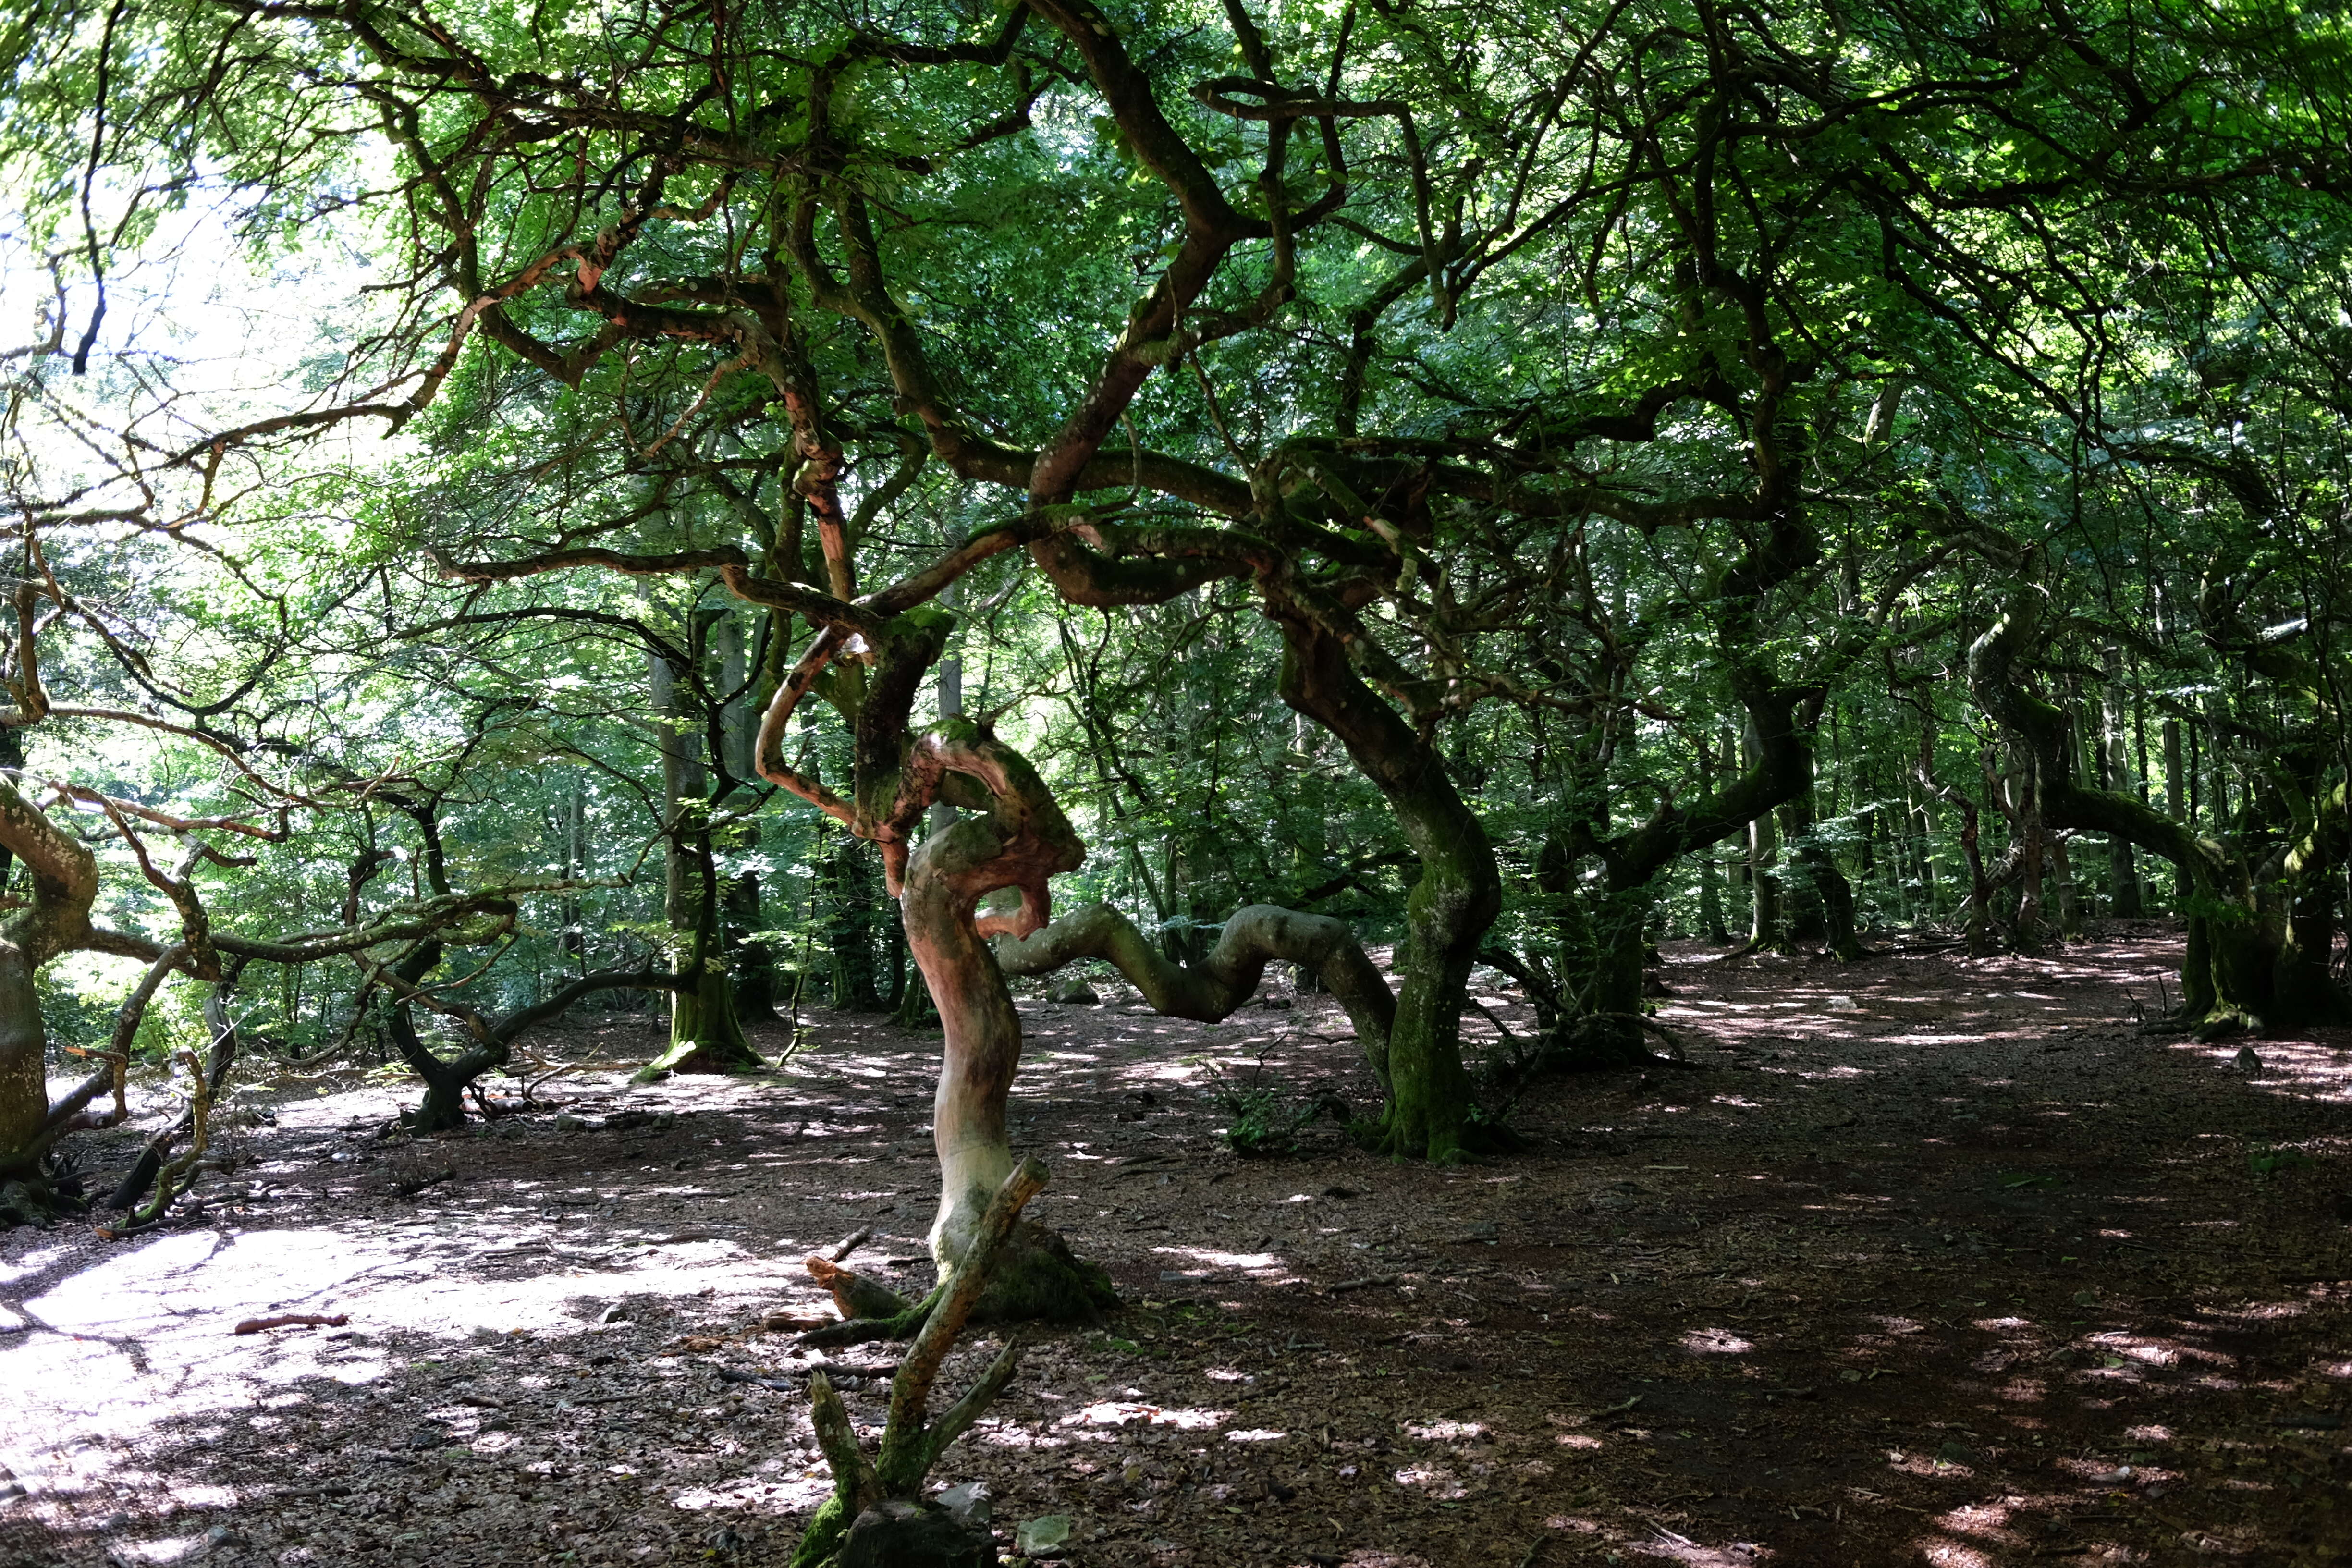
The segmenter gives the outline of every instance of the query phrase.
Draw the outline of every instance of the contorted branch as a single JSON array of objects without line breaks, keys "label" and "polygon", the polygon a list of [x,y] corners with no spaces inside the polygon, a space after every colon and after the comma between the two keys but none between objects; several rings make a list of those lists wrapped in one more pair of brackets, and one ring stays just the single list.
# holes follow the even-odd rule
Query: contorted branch
[{"label": "contorted branch", "polygon": [[2171,860],[2207,895],[2231,900],[2242,895],[2244,876],[2219,845],[2198,837],[2189,827],[2126,793],[2080,786],[2074,773],[2074,748],[2069,742],[2066,717],[2058,708],[2028,691],[2016,675],[2016,662],[2032,652],[2037,640],[2042,587],[2029,580],[2017,586],[1999,619],[1969,648],[1968,667],[1970,695],[2035,757],[2045,821],[2050,827],[2086,829],[2117,836]]},{"label": "contorted branch", "polygon": [[[115,1126],[128,1119],[126,1083],[129,1053],[149,1005],[163,983],[189,954],[184,943],[164,949],[119,1010],[117,1023],[100,1067],[51,1106],[33,1153],[37,1153],[65,1134],[78,1131]],[[111,1111],[92,1115],[85,1109],[100,1095],[110,1091],[115,1102]]]},{"label": "contorted branch", "polygon": [[1100,902],[1080,908],[1025,938],[1000,938],[993,946],[1000,965],[1008,974],[1036,975],[1089,956],[1110,963],[1143,993],[1146,1001],[1160,1015],[1208,1022],[1223,1020],[1253,995],[1267,963],[1278,960],[1312,967],[1345,1008],[1375,1069],[1385,1081],[1388,1041],[1396,1009],[1392,992],[1345,922],[1265,903],[1246,906],[1228,919],[1209,955],[1197,965],[1178,964],[1163,956],[1123,913]]},{"label": "contorted branch", "polygon": [[482,583],[508,581],[583,566],[595,566],[629,575],[646,576],[716,571],[730,591],[748,601],[798,614],[816,625],[837,627],[846,632],[873,632],[881,619],[866,607],[800,584],[757,576],[745,552],[732,546],[655,555],[635,554],[592,547],[558,551],[518,560],[497,562],[458,562],[438,549],[427,552],[443,574],[460,581]]}]

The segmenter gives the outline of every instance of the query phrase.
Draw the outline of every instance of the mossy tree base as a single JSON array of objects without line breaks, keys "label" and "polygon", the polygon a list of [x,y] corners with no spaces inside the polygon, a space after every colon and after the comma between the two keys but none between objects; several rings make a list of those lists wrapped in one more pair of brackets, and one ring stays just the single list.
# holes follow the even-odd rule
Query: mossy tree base
[{"label": "mossy tree base", "polygon": [[82,1212],[85,1207],[80,1173],[51,1159],[39,1161],[34,1169],[17,1166],[13,1173],[0,1179],[0,1231],[27,1225],[46,1228]]},{"label": "mossy tree base", "polygon": [[[1015,1226],[990,1266],[987,1284],[971,1315],[973,1321],[1003,1324],[1022,1322],[1094,1323],[1119,1302],[1106,1269],[1076,1256],[1059,1234],[1026,1220]],[[952,1284],[952,1276],[916,1303],[908,1304],[883,1287],[812,1258],[810,1273],[832,1292],[845,1321],[803,1334],[802,1344],[824,1347],[910,1338],[919,1331]]]},{"label": "mossy tree base", "polygon": [[422,1135],[455,1130],[465,1125],[467,1120],[464,1100],[466,1082],[433,1082],[428,1080],[425,1095],[416,1107],[401,1114],[400,1121],[410,1132]]},{"label": "mossy tree base", "polygon": [[730,974],[713,965],[706,965],[690,984],[674,993],[671,1043],[667,1050],[634,1075],[633,1081],[645,1084],[671,1074],[738,1074],[763,1071],[769,1064],[751,1048],[738,1017]]},{"label": "mossy tree base", "polygon": [[1097,1264],[1076,1256],[1059,1234],[1025,1220],[1014,1231],[990,1268],[987,1284],[973,1312],[974,1321],[991,1323],[1037,1321],[1055,1323],[1094,1323],[1119,1301],[1108,1272]]}]

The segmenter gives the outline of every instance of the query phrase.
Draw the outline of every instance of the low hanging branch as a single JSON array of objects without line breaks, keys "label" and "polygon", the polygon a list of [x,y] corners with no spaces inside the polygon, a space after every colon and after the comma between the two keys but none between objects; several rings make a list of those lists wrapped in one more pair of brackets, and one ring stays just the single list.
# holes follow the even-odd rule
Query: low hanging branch
[{"label": "low hanging branch", "polygon": [[1267,963],[1280,960],[1312,968],[1346,1009],[1375,1071],[1386,1085],[1388,1041],[1397,1008],[1392,992],[1346,923],[1265,903],[1246,906],[1227,920],[1212,952],[1198,965],[1179,964],[1163,956],[1123,913],[1099,902],[1081,908],[1024,938],[1000,937],[993,945],[998,963],[1007,974],[1037,976],[1087,957],[1109,962],[1141,992],[1160,1015],[1212,1023],[1223,1019],[1253,996]]}]

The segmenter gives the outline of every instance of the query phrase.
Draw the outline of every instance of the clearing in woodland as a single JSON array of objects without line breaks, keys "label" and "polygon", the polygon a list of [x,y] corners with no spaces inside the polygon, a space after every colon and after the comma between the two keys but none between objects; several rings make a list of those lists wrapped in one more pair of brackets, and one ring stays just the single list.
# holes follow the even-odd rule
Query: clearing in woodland
[{"label": "clearing in woodland", "polygon": [[[1029,1056],[1013,1094],[1013,1143],[1050,1167],[1043,1215],[1113,1276],[1120,1303],[1094,1326],[1022,1329],[1028,1351],[1009,1391],[937,1468],[933,1486],[985,1482],[1004,1550],[1031,1520],[1066,1518],[1066,1540],[1019,1542],[1070,1565],[1394,1568],[1625,1563],[1827,1565],[2343,1562],[2352,1286],[2343,1105],[2352,1080],[2352,1030],[2211,1046],[2137,1026],[2180,959],[2177,936],[2153,924],[2112,926],[2044,958],[1895,949],[1859,965],[1721,959],[1721,947],[1669,943],[1660,1018],[1687,1044],[1684,1065],[1546,1080],[1517,1108],[1525,1152],[1446,1170],[1374,1158],[1318,1121],[1286,1158],[1237,1159],[1221,1136],[1242,1088],[1362,1102],[1370,1091],[1345,1016],[1327,997],[1271,985],[1220,1026],[1155,1016],[1116,988],[1097,1006],[1019,999]],[[284,1080],[248,1106],[194,1218],[124,1241],[20,1227],[1,1241],[2,1561],[42,1564],[777,1563],[833,1485],[810,1433],[807,1375],[823,1364],[860,1426],[877,1427],[900,1346],[800,1349],[796,1331],[834,1315],[801,1260],[857,1237],[849,1266],[905,1287],[925,1283],[935,1180],[926,1121],[937,1037],[850,1014],[825,1014],[783,1074],[628,1082],[658,1036],[620,1026],[551,1037],[581,1067],[539,1089],[543,1110],[435,1137],[386,1136],[404,1095],[347,1077]],[[1475,984],[1474,1040],[1528,1023],[1523,998],[1490,973]],[[995,1348],[983,1325],[954,1352],[959,1385]],[[239,1333],[240,1323],[288,1313],[334,1320]]]}]

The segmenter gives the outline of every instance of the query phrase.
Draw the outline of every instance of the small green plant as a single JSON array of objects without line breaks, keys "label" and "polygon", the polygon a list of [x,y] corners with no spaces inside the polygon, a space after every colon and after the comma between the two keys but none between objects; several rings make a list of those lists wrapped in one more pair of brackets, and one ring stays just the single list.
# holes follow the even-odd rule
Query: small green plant
[{"label": "small green plant", "polygon": [[2265,1180],[2283,1171],[2310,1168],[2315,1163],[2309,1156],[2295,1149],[2273,1147],[2263,1143],[2249,1143],[2246,1155],[2249,1171],[2257,1181]]},{"label": "small green plant", "polygon": [[1300,1090],[1266,1077],[1266,1057],[1275,1047],[1261,1048],[1245,1079],[1227,1073],[1210,1062],[1208,1094],[1213,1104],[1227,1120],[1222,1134],[1229,1148],[1243,1158],[1275,1158],[1296,1151],[1298,1134],[1327,1113],[1344,1124],[1349,1121],[1346,1105],[1331,1090]]}]

